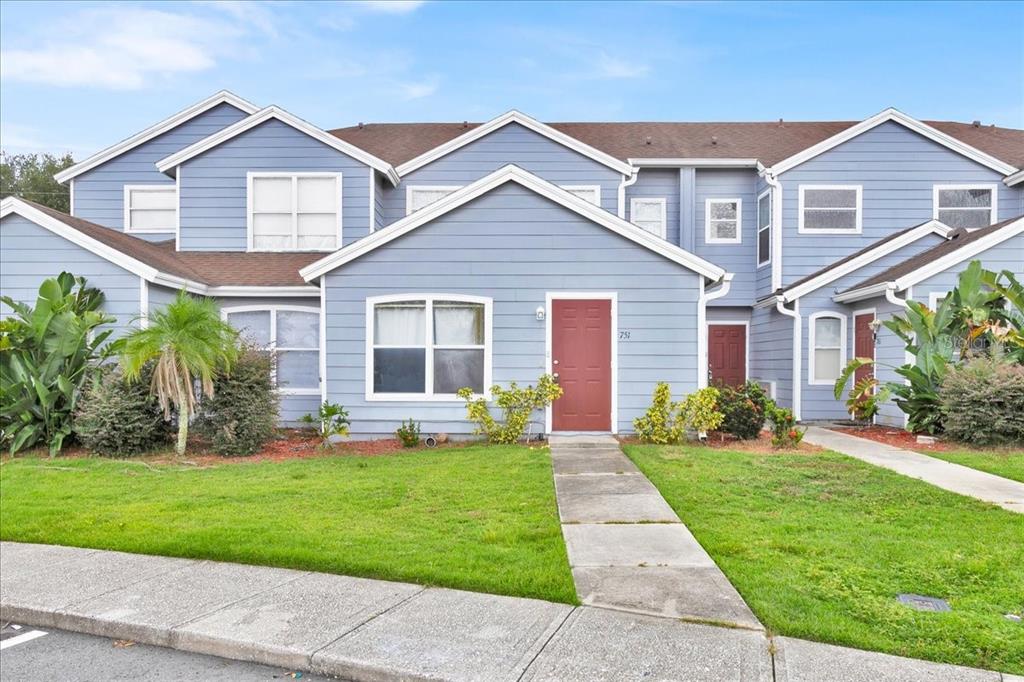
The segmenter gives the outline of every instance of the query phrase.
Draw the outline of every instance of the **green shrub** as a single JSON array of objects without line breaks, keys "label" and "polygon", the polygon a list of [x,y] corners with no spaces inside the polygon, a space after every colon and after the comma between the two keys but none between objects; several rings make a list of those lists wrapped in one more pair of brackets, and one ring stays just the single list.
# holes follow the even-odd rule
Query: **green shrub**
[{"label": "green shrub", "polygon": [[509,444],[516,443],[522,438],[533,412],[547,407],[562,395],[563,391],[551,375],[545,374],[539,378],[536,387],[519,388],[515,382],[511,382],[507,390],[495,384],[491,389],[493,401],[502,412],[502,420],[495,420],[484,398],[474,398],[471,388],[462,388],[456,394],[467,402],[467,418],[478,425],[474,429],[475,434],[485,436],[490,443]]},{"label": "green shrub", "polygon": [[956,440],[973,445],[1024,444],[1024,366],[1009,362],[1003,357],[974,359],[962,365],[950,367],[939,391],[946,435]]},{"label": "green shrub", "polygon": [[110,365],[104,366],[87,381],[78,400],[73,425],[75,435],[85,448],[100,455],[111,456],[130,456],[153,450],[169,442],[170,428],[156,399],[150,395],[149,386],[152,379],[153,364],[144,368],[140,382],[126,383],[119,367]]},{"label": "green shrub", "polygon": [[681,402],[673,403],[671,399],[671,391],[668,383],[660,382],[655,387],[651,405],[643,416],[635,419],[633,423],[637,437],[643,442],[655,444],[676,444],[684,441],[687,428],[703,434],[718,427],[722,423],[723,415],[716,409],[719,392],[716,388],[706,387],[688,395]]},{"label": "green shrub", "polygon": [[401,426],[396,431],[397,438],[402,442],[403,446],[408,448],[418,446],[420,439],[420,425],[411,418],[407,422],[403,422]]},{"label": "green shrub", "polygon": [[803,438],[805,430],[796,427],[796,420],[792,411],[787,408],[782,408],[771,402],[767,411],[767,416],[772,428],[772,446],[779,449],[791,449],[797,447]]},{"label": "green shrub", "polygon": [[708,432],[717,429],[722,423],[724,416],[717,408],[718,401],[720,393],[718,389],[713,387],[706,387],[687,395],[679,405],[679,420],[688,428],[703,436]]},{"label": "green shrub", "polygon": [[307,414],[301,417],[300,421],[316,427],[322,438],[321,448],[328,449],[333,447],[332,437],[348,436],[350,423],[348,417],[348,412],[341,405],[324,401],[319,407],[317,415]]},{"label": "green shrub", "polygon": [[278,398],[271,375],[273,363],[269,354],[246,348],[233,365],[229,374],[222,374],[215,377],[213,394],[202,402],[200,419],[197,427],[200,433],[210,440],[212,449],[219,454],[233,456],[251,455],[259,451],[265,443],[273,437],[278,414]]},{"label": "green shrub", "polygon": [[760,385],[753,381],[748,381],[740,387],[719,386],[718,410],[725,416],[718,429],[743,440],[756,439],[763,428],[766,417],[766,408],[770,400]]}]

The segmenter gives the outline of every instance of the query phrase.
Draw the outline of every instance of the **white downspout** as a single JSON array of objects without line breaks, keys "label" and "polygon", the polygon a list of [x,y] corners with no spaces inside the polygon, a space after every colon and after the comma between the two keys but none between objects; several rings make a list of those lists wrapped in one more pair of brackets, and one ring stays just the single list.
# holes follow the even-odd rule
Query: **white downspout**
[{"label": "white downspout", "polygon": [[[889,282],[886,287],[885,294],[886,301],[902,309],[907,307],[907,302],[913,293],[908,289],[907,298],[899,298],[896,294],[896,286],[895,282]],[[915,365],[916,359],[911,352],[905,350],[904,355],[904,362],[908,365]],[[909,414],[904,412],[903,418],[905,430],[909,422]],[[904,384],[909,384],[909,380],[904,378]]]},{"label": "white downspout", "polygon": [[782,185],[771,168],[766,168],[763,172],[763,176],[766,182],[771,188],[771,207],[772,211],[771,222],[771,291],[775,292],[782,288],[782,215],[783,189]]},{"label": "white downspout", "polygon": [[618,187],[618,217],[624,219],[625,219],[625,188],[633,185],[638,179],[639,168],[633,168],[630,176],[623,175],[623,178]]},{"label": "white downspout", "polygon": [[907,303],[907,299],[897,297],[895,293],[897,287],[893,281],[887,284],[885,292],[885,297],[888,302],[899,307],[906,307]]},{"label": "white downspout", "polygon": [[776,296],[776,309],[781,314],[793,318],[794,322],[793,329],[793,385],[792,389],[793,403],[793,415],[798,422],[801,418],[802,356],[802,318],[799,312],[799,302],[794,300],[794,310],[786,309],[783,296]]},{"label": "white downspout", "polygon": [[706,308],[707,302],[721,298],[727,295],[731,287],[731,283],[734,276],[733,273],[725,273],[718,288],[710,292],[706,292],[703,278],[701,282],[701,291],[698,301],[698,321],[698,370],[697,385],[698,389],[706,387],[708,383],[708,333],[706,321]]}]

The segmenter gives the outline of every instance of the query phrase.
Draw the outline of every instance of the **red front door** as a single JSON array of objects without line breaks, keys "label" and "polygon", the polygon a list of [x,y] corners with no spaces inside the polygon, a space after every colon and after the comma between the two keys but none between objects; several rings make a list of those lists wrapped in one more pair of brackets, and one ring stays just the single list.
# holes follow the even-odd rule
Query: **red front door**
[{"label": "red front door", "polygon": [[611,351],[611,301],[606,299],[584,300],[552,300],[551,313],[552,350],[552,370],[565,394],[552,404],[552,427],[554,431],[609,431],[611,427],[612,356]]},{"label": "red front door", "polygon": [[[875,346],[873,334],[870,324],[874,321],[874,312],[855,315],[854,326],[854,353],[856,357],[874,359],[875,355]],[[855,372],[855,383],[865,378],[873,375],[873,369],[870,365],[858,368]]]},{"label": "red front door", "polygon": [[723,383],[732,386],[741,386],[746,380],[746,325],[712,324],[708,326],[708,360],[709,384]]}]

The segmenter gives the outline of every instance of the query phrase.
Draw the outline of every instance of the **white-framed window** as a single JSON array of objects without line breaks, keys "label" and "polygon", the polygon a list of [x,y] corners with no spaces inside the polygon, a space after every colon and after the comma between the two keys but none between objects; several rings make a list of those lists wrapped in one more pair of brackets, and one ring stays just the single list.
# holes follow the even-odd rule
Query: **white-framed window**
[{"label": "white-framed window", "polygon": [[124,232],[135,233],[160,233],[175,232],[177,228],[177,188],[175,184],[165,185],[124,185],[123,209]]},{"label": "white-framed window", "polygon": [[839,234],[861,233],[862,228],[862,185],[799,185],[798,233]]},{"label": "white-framed window", "polygon": [[274,381],[282,395],[320,395],[320,313],[317,307],[286,305],[271,306],[235,306],[222,309],[222,317],[239,331],[243,339],[256,347],[272,353],[275,359]]},{"label": "white-framed window", "polygon": [[248,172],[247,179],[248,250],[253,251],[334,251],[342,245],[342,174],[335,172]]},{"label": "white-framed window", "polygon": [[996,202],[997,198],[997,186],[993,184],[967,185],[960,184],[958,185],[935,185],[933,189],[933,217],[951,227],[976,228],[985,227],[997,222]]},{"label": "white-framed window", "polygon": [[601,189],[600,185],[560,185],[561,188],[578,197],[595,205],[600,206],[601,196]]},{"label": "white-framed window", "polygon": [[757,262],[758,268],[771,263],[772,233],[772,219],[771,190],[769,188],[757,197]]},{"label": "white-framed window", "polygon": [[470,387],[476,395],[488,396],[490,392],[492,359],[492,302],[491,298],[451,294],[408,294],[367,298],[366,314],[366,399],[371,400],[459,400],[455,394],[461,388]]},{"label": "white-framed window", "polygon": [[929,293],[929,307],[932,311],[936,311],[945,298],[948,297],[950,292],[946,291],[933,291]]},{"label": "white-framed window", "polygon": [[809,344],[808,383],[812,385],[834,385],[846,363],[847,343],[846,317],[837,313],[829,312],[819,312],[811,315],[809,319]]},{"label": "white-framed window", "polygon": [[663,238],[666,238],[666,198],[655,198],[637,197],[630,200],[630,217],[633,224],[642,229]]},{"label": "white-framed window", "polygon": [[707,198],[705,202],[705,244],[740,244],[742,237],[741,231],[742,221],[742,199]]},{"label": "white-framed window", "polygon": [[413,213],[447,196],[456,191],[460,190],[464,186],[458,185],[448,185],[444,186],[434,185],[409,185],[406,191],[406,215]]}]

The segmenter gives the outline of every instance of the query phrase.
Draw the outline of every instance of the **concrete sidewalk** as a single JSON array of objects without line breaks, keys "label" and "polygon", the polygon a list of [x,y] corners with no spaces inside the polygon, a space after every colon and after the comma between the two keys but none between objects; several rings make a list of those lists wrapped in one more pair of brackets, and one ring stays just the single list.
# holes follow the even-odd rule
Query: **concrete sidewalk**
[{"label": "concrete sidewalk", "polygon": [[880,467],[886,468],[906,476],[919,479],[946,490],[994,504],[1013,512],[1024,513],[1024,484],[964,466],[870,440],[820,427],[808,426],[804,437],[807,442],[850,456]]},{"label": "concrete sidewalk", "polygon": [[909,680],[1010,682],[1013,676],[783,638],[767,639],[763,632],[709,626],[603,609],[292,570],[61,547],[3,542],[0,546],[0,619],[41,627],[53,627],[361,681],[411,680],[494,681],[754,680],[764,682],[818,680],[892,682]]}]

